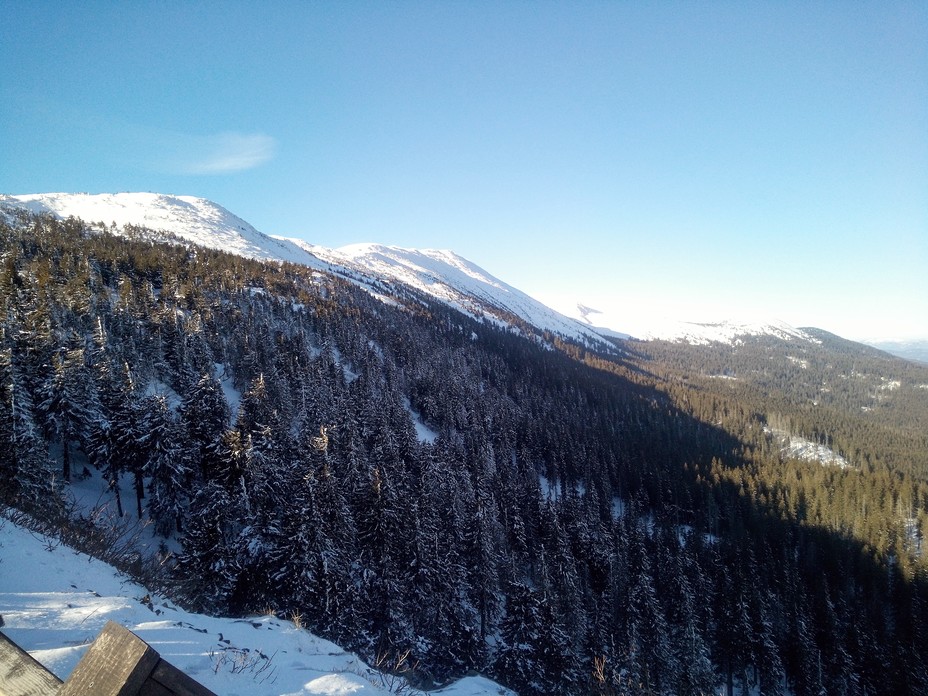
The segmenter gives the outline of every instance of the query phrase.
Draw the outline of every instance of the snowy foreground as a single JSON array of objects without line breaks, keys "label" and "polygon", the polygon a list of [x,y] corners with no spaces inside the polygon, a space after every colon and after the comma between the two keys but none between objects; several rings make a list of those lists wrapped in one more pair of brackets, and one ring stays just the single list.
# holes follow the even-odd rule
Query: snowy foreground
[{"label": "snowy foreground", "polygon": [[[293,695],[370,696],[394,693],[419,694],[402,680],[374,671],[354,655],[286,621],[268,615],[242,619],[218,618],[186,612],[122,576],[110,566],[0,518],[0,612],[5,622],[2,631],[61,679],[65,680],[108,620],[122,624],[152,646],[163,658],[222,696],[276,696]],[[432,694],[444,696],[514,696],[512,692],[484,678],[468,677]]]}]

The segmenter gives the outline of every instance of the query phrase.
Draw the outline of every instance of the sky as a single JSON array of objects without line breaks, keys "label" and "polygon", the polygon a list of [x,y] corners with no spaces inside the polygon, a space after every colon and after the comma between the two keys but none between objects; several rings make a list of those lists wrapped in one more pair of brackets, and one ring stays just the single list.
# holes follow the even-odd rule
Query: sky
[{"label": "sky", "polygon": [[622,2],[463,2],[243,2],[62,2],[5,0],[0,9],[0,193],[151,191],[212,199],[268,234],[292,236],[332,248],[358,242],[454,250],[500,279],[562,310],[579,303],[636,320],[664,315],[687,320],[775,318],[796,326],[816,326],[856,340],[928,339],[928,2]]}]

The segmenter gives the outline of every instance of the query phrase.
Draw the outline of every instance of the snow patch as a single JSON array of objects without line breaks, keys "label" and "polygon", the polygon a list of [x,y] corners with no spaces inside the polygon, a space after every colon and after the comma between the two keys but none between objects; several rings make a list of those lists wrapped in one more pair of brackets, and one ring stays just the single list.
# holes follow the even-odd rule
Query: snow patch
[{"label": "snow patch", "polygon": [[782,457],[816,462],[826,465],[836,466],[840,468],[847,468],[851,465],[844,457],[835,452],[831,448],[791,434],[786,431],[765,427],[764,432],[774,438],[780,444]]},{"label": "snow patch", "polygon": [[412,407],[409,399],[404,397],[403,402],[404,406],[409,413],[412,419],[414,425],[418,440],[423,443],[434,444],[438,437],[438,433],[423,422],[422,415],[415,411]]},{"label": "snow patch", "polygon": [[214,365],[216,376],[219,382],[230,412],[234,417],[238,413],[239,407],[242,397],[242,393],[234,386],[231,373],[223,363],[215,363]]}]

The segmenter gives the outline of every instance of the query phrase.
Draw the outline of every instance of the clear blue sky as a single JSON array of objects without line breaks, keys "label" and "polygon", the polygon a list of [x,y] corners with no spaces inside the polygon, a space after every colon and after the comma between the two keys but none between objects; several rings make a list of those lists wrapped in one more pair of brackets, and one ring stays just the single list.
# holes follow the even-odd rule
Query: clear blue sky
[{"label": "clear blue sky", "polygon": [[928,337],[928,2],[66,2],[6,0],[0,7],[0,193],[150,191],[201,196],[216,201],[267,233],[297,236],[329,247],[367,240],[401,246],[451,248],[518,288],[545,299],[683,313],[689,320],[755,312],[797,325],[815,325],[852,338]]}]

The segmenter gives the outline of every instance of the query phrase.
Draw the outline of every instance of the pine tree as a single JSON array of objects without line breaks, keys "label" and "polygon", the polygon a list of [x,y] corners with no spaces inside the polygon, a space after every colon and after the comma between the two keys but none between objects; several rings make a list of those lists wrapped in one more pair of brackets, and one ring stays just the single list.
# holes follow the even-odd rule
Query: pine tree
[{"label": "pine tree", "polygon": [[507,602],[506,613],[500,624],[500,639],[493,667],[493,674],[499,679],[523,696],[549,694],[544,678],[545,668],[539,648],[541,637],[541,624],[540,603],[536,593],[524,584],[518,583],[506,588]]},{"label": "pine tree", "polygon": [[[234,592],[241,574],[235,545],[239,530],[235,508],[235,502],[226,489],[216,483],[209,482],[201,486],[191,502],[189,518],[182,541],[183,551],[177,562],[178,577],[187,583],[187,592],[191,598],[205,597],[206,609],[225,612],[232,609]],[[203,587],[203,578],[209,578],[208,588]]]},{"label": "pine tree", "polygon": [[60,504],[52,463],[48,456],[47,449],[34,420],[34,410],[31,395],[24,385],[17,366],[13,364],[11,350],[0,350],[0,451],[7,453],[0,461],[0,498],[14,505],[31,511],[42,510],[51,516],[59,512]]},{"label": "pine tree", "polygon": [[180,422],[187,448],[185,455],[187,460],[186,465],[192,476],[203,482],[214,480],[218,473],[220,444],[229,422],[229,408],[223,393],[221,384],[210,374],[204,373],[185,397],[180,409]]},{"label": "pine tree", "polygon": [[485,666],[485,645],[479,634],[479,614],[468,598],[473,595],[461,554],[460,532],[455,515],[455,498],[458,493],[451,473],[432,458],[423,461],[423,475],[418,509],[417,528],[413,535],[414,550],[411,605],[414,609],[416,630],[424,647],[422,658],[436,677],[443,680],[449,676]]},{"label": "pine tree", "polygon": [[145,472],[150,478],[151,501],[149,507],[150,514],[155,523],[156,532],[167,538],[174,532],[183,533],[183,522],[186,515],[187,499],[186,482],[190,477],[180,450],[179,429],[169,410],[164,396],[159,395],[146,398],[142,405],[144,434],[141,441],[146,453]]},{"label": "pine tree", "polygon": [[676,661],[664,612],[656,592],[649,554],[645,546],[643,531],[639,531],[637,543],[637,570],[629,598],[629,619],[627,629],[628,663],[633,688],[640,688],[643,693],[660,693],[664,689],[670,689],[678,672]]},{"label": "pine tree", "polygon": [[89,429],[99,416],[99,409],[96,405],[96,396],[90,375],[85,365],[83,348],[73,348],[55,355],[52,372],[40,387],[40,399],[36,405],[48,434],[59,439],[62,450],[62,478],[68,482],[71,477],[72,446],[76,442],[83,447],[89,439]]}]

